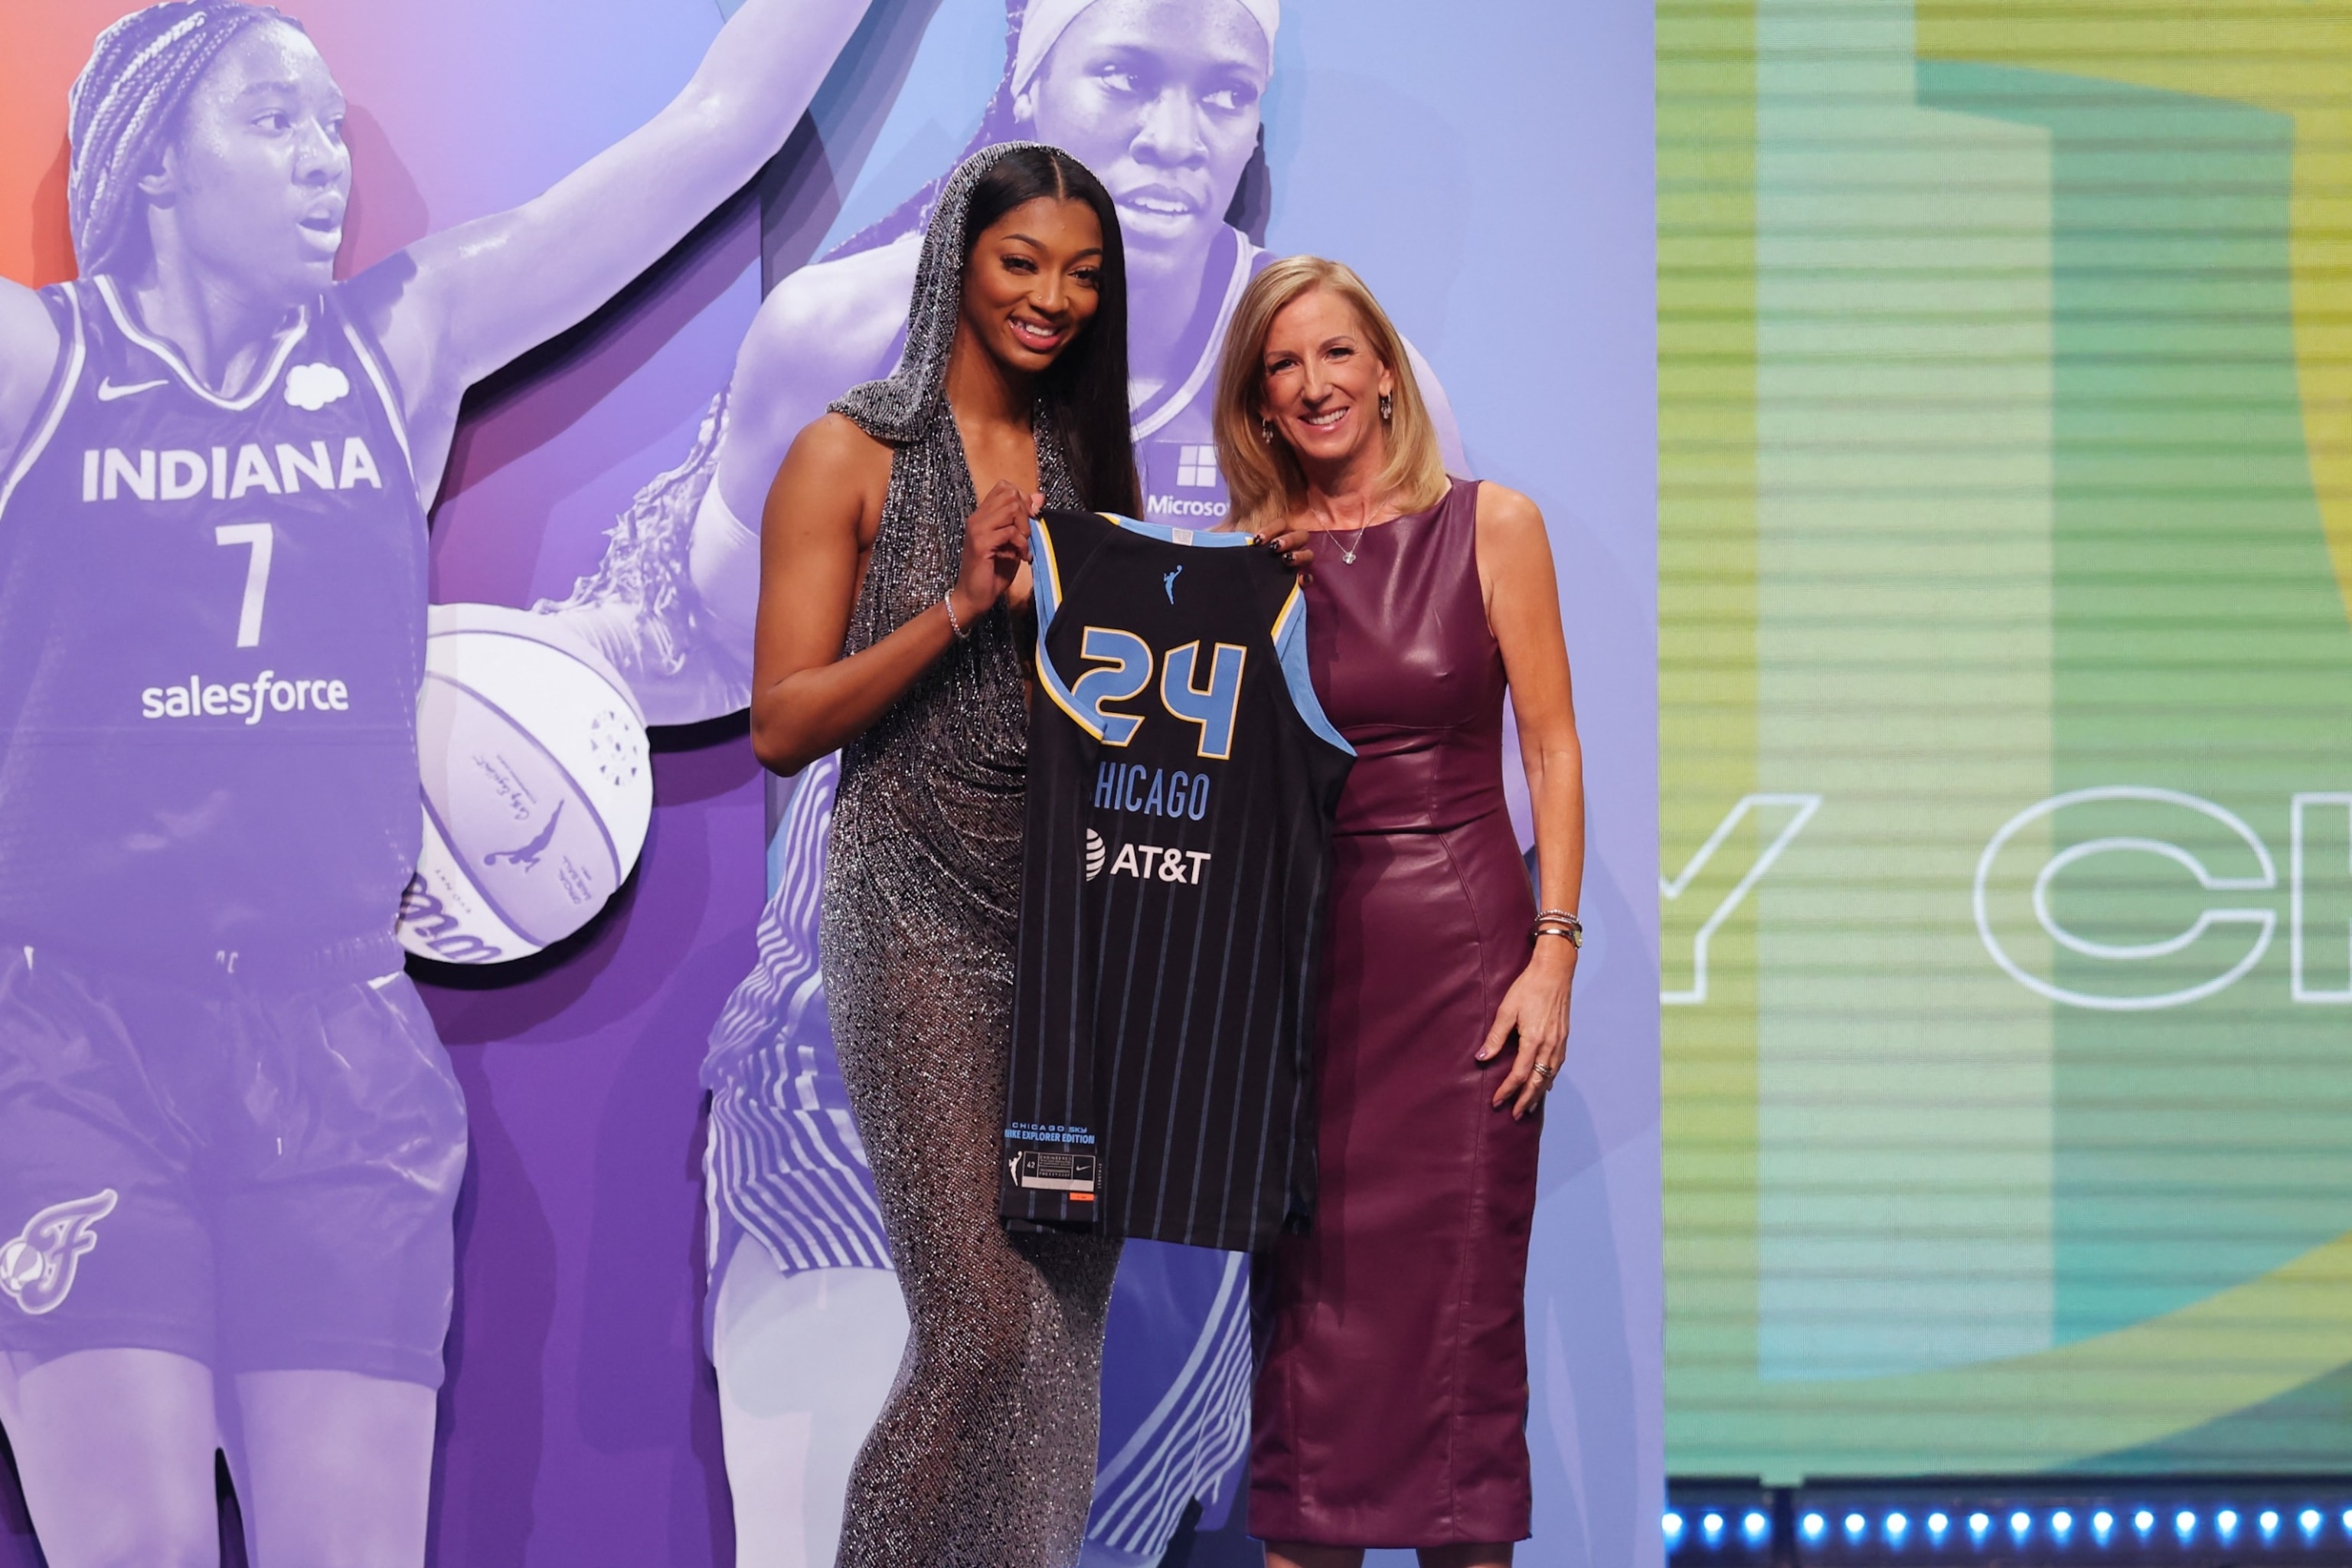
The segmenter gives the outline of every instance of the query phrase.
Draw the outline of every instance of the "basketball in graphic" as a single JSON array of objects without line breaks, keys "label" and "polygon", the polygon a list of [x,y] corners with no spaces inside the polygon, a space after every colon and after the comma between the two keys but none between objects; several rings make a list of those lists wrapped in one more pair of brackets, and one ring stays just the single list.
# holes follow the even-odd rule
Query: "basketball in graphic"
[{"label": "basketball in graphic", "polygon": [[600,655],[543,616],[502,606],[459,604],[432,606],[417,721],[425,837],[417,870],[404,900],[398,932],[404,948],[424,957],[458,963],[501,963],[535,952],[585,925],[626,879],[643,845],[652,810],[652,780],[642,712],[621,678]]}]

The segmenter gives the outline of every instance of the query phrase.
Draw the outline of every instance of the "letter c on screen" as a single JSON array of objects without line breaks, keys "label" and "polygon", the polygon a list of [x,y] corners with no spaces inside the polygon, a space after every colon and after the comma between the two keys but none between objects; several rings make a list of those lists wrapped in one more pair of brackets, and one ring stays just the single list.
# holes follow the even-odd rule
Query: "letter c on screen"
[{"label": "letter c on screen", "polygon": [[[2241,817],[2209,801],[2177,791],[2142,786],[2114,785],[2074,790],[2045,800],[2015,816],[1994,835],[1979,860],[1972,889],[1975,918],[1980,940],[1995,963],[2017,983],[2052,1000],[2088,1009],[2110,1011],[2154,1010],[2185,1005],[2223,991],[2249,972],[2268,951],[2277,920],[2276,910],[2248,908],[2205,909],[2187,930],[2161,941],[2135,944],[2102,944],[2063,927],[2049,905],[2051,885],[2069,868],[2106,854],[2148,854],[2179,864],[2208,893],[2275,889],[2277,872],[2267,847]],[[2105,801],[2146,802],[2185,809],[2220,825],[2243,844],[2260,869],[2254,877],[2220,877],[2192,852],[2163,840],[2137,837],[2111,837],[2087,840],[2054,853],[2033,879],[2031,901],[2039,925],[2059,945],[2084,956],[2116,963],[2144,962],[2181,952],[2218,924],[2247,924],[2259,929],[2252,947],[2226,972],[2193,986],[2147,996],[2107,996],[2071,990],[2031,973],[2006,952],[1991,927],[1987,889],[1997,858],[2016,834],[2066,807]]]}]

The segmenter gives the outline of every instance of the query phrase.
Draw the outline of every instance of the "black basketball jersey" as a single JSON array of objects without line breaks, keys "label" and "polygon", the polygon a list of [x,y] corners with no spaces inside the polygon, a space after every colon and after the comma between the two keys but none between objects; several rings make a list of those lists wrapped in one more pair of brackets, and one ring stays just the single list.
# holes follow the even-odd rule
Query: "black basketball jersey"
[{"label": "black basketball jersey", "polygon": [[1013,1228],[1074,1228],[1230,1249],[1254,1249],[1310,1220],[1315,1195],[1312,1036],[1333,814],[1354,753],[1323,715],[1308,682],[1303,593],[1291,569],[1239,533],[1198,532],[1092,514],[1050,511],[1033,524],[1039,692],[1031,714],[1016,999],[1000,1186],[1002,1215]]}]

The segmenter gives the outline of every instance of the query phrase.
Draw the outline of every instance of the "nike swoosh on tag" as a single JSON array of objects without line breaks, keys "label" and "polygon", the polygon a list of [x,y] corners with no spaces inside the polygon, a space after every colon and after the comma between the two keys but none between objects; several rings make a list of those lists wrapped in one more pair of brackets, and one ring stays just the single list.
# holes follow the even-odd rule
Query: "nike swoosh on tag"
[{"label": "nike swoosh on tag", "polygon": [[110,402],[166,384],[168,378],[160,378],[138,384],[116,385],[101,378],[97,389],[98,401]]}]

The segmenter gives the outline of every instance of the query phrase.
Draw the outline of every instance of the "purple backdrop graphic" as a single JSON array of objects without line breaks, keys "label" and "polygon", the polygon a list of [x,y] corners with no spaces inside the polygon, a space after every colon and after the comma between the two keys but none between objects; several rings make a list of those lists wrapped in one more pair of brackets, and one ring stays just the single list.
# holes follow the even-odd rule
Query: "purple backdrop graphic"
[{"label": "purple backdrop graphic", "polygon": [[[782,446],[840,389],[893,363],[928,189],[967,146],[1019,134],[1058,142],[1090,163],[1119,200],[1134,284],[1135,422],[1154,515],[1205,519],[1223,503],[1204,410],[1224,312],[1265,250],[1315,249],[1358,263],[1418,342],[1423,386],[1450,394],[1449,465],[1528,489],[1554,518],[1591,778],[1593,854],[1570,1080],[1553,1103],[1530,1296],[1538,1508],[1528,1563],[1619,1563],[1655,1555],[1658,1480],[1651,468],[1648,21],[1643,8],[1507,6],[1474,38],[1395,0],[875,0],[821,90],[814,69],[866,7],[801,0],[419,0],[392,24],[327,0],[298,10],[355,78],[347,261],[396,263],[330,293],[316,320],[477,216],[512,212],[573,169],[612,163],[694,72],[766,72],[759,144],[662,163],[658,193],[559,183],[593,216],[525,235],[568,249],[593,281],[540,263],[446,333],[463,367],[417,366],[364,303],[352,333],[311,325],[348,392],[312,411],[283,397],[270,364],[194,366],[278,423],[226,435],[228,413],[192,402],[184,434],[132,425],[147,361],[91,365],[44,485],[79,508],[81,450],[120,449],[115,502],[162,509],[173,452],[203,452],[207,510],[215,445],[255,508],[200,520],[204,566],[229,590],[201,629],[232,649],[257,573],[266,638],[305,558],[286,530],[437,489],[430,570],[435,600],[559,605],[545,620],[604,654],[639,697],[656,730],[654,823],[635,877],[583,935],[519,966],[417,972],[471,1121],[470,1161],[455,1215],[459,1267],[433,1460],[429,1557],[443,1563],[730,1562],[825,1562],[843,1476],[904,1335],[824,1035],[804,914],[830,784],[823,768],[770,791],[728,713],[743,700],[755,519]],[[1245,1557],[1229,1509],[1246,1409],[1242,1268],[1223,1255],[1133,1247],[1115,1302],[1092,1563],[1154,1563],[1180,1532],[1195,1563]],[[44,1258],[106,1259],[123,1216],[57,1211],[106,1188],[20,1200],[0,1185]],[[261,671],[162,652],[137,689],[194,728]],[[286,664],[269,646],[270,687],[304,685],[260,720],[336,721],[336,667]],[[158,325],[136,293],[79,305],[111,353]],[[425,1022],[399,983],[373,995],[386,1038],[436,1064]],[[332,491],[278,456],[332,441]],[[44,405],[53,353],[30,393],[0,373],[0,411]],[[813,110],[747,192],[739,186],[815,90]],[[383,595],[404,637],[421,638],[421,603]],[[36,1426],[0,1409],[29,1476]],[[283,560],[218,531],[262,522]],[[26,1530],[0,1500],[0,1564]],[[354,438],[376,466],[381,490],[341,458]],[[265,457],[275,497],[240,462],[247,444]],[[438,298],[425,269],[394,305]],[[328,215],[270,211],[280,234]]]},{"label": "purple backdrop graphic", "polygon": [[465,389],[600,306],[738,189],[782,143],[863,9],[862,0],[757,0],[739,13],[673,104],[524,205],[411,243],[346,282],[333,278],[352,184],[345,94],[300,25],[236,0],[178,0],[130,14],[100,35],[71,96],[70,218],[81,279],[37,292],[0,285],[0,518],[6,757],[0,768],[0,1213],[26,1216],[0,1282],[0,1405],[28,1510],[52,1564],[194,1562],[212,1555],[214,1451],[225,1449],[261,1562],[416,1562],[426,1552],[436,1402],[452,1292],[452,1212],[466,1156],[466,1114],[441,1042],[386,937],[419,850],[416,724],[425,581],[424,509],[440,487]]}]

